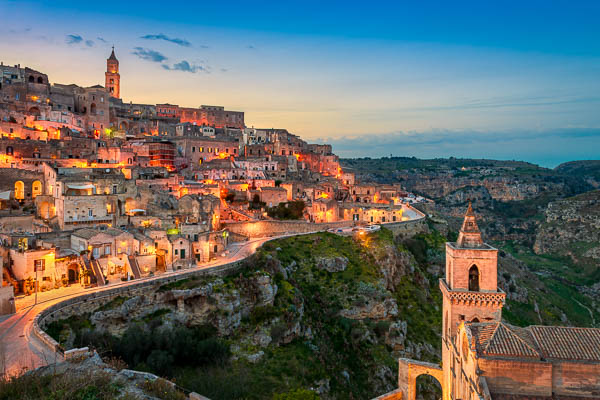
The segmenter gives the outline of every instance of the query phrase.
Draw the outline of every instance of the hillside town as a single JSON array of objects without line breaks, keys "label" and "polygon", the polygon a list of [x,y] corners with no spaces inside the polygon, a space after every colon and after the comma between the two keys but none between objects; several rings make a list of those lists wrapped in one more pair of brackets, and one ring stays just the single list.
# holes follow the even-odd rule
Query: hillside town
[{"label": "hillside town", "polygon": [[[75,84],[51,83],[48,75],[27,67],[0,64],[0,268],[3,281],[1,296],[3,313],[14,311],[13,295],[26,295],[72,285],[99,286],[200,266],[227,255],[232,243],[301,229],[305,231],[358,229],[362,226],[400,222],[422,217],[410,204],[422,199],[404,191],[400,186],[356,181],[353,171],[341,169],[338,157],[327,144],[310,144],[284,129],[246,127],[243,112],[208,105],[192,108],[169,104],[137,104],[123,100],[119,64],[114,48],[107,60],[104,86],[81,87]],[[267,222],[297,220],[295,225],[280,225],[276,232]]]}]

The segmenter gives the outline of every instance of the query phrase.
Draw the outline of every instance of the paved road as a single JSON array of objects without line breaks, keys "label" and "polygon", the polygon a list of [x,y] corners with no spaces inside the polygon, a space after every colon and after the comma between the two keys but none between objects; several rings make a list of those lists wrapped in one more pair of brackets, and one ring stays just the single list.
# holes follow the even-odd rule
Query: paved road
[{"label": "paved road", "polygon": [[45,309],[61,301],[84,294],[101,291],[116,287],[134,285],[140,282],[162,278],[166,276],[173,276],[193,270],[208,269],[216,267],[243,259],[254,253],[263,243],[273,238],[263,238],[232,244],[228,247],[228,254],[213,261],[191,269],[184,269],[155,276],[132,281],[115,283],[104,286],[85,289],[79,285],[75,285],[38,294],[38,305],[34,304],[35,296],[21,296],[15,299],[16,313],[6,317],[0,317],[0,375],[4,373],[15,375],[27,370],[54,363],[63,360],[60,356],[49,349],[32,334],[32,327],[35,316]]}]

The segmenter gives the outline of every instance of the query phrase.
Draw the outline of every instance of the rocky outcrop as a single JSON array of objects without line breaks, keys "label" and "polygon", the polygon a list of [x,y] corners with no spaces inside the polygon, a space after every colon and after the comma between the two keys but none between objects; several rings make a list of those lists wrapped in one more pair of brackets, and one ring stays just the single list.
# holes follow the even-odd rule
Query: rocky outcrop
[{"label": "rocky outcrop", "polygon": [[361,320],[366,319],[379,320],[392,318],[398,316],[398,306],[395,300],[391,297],[379,302],[375,302],[369,299],[367,299],[365,304],[359,306],[355,306],[348,309],[344,309],[340,311],[340,315],[346,318]]},{"label": "rocky outcrop", "polygon": [[341,272],[345,270],[349,260],[345,257],[319,257],[315,260],[317,268],[325,270],[329,272]]},{"label": "rocky outcrop", "polygon": [[598,243],[600,242],[600,191],[593,191],[574,197],[560,200],[549,203],[545,212],[545,221],[539,226],[533,248],[536,253],[555,253],[562,250],[576,260],[581,257],[597,258],[600,251]]},{"label": "rocky outcrop", "polygon": [[120,306],[112,310],[98,311],[92,314],[90,318],[92,323],[100,331],[106,331],[118,336],[124,332],[132,321],[143,319],[150,320],[159,313],[164,320],[190,325],[199,325],[209,323],[216,327],[220,335],[229,335],[239,327],[243,317],[248,316],[255,307],[272,306],[277,292],[277,286],[271,280],[269,275],[262,273],[257,273],[249,277],[236,280],[237,285],[227,284],[220,278],[215,278],[211,281],[189,289],[179,290],[157,291],[150,295],[137,296],[127,300]]}]

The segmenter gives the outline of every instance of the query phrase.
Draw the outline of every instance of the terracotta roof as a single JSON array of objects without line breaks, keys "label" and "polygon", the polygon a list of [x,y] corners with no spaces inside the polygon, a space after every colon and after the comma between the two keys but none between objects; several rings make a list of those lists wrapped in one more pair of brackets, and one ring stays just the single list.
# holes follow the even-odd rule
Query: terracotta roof
[{"label": "terracotta roof", "polygon": [[491,323],[473,323],[468,325],[471,331],[471,335],[478,353],[487,356],[502,356],[515,357],[538,358],[540,357],[539,351],[536,349],[534,341],[527,329],[515,327],[501,322],[493,322]]},{"label": "terracotta roof", "polygon": [[483,356],[497,356],[527,358],[562,359],[595,362],[600,362],[600,328],[587,328],[552,326],[531,326],[524,328],[517,327],[501,322],[491,322],[489,323],[469,323],[465,326],[470,330],[473,343],[478,353]]},{"label": "terracotta roof", "polygon": [[528,328],[538,345],[544,358],[566,359],[575,360],[600,362],[600,329],[596,328],[585,328],[552,326],[530,326]]}]

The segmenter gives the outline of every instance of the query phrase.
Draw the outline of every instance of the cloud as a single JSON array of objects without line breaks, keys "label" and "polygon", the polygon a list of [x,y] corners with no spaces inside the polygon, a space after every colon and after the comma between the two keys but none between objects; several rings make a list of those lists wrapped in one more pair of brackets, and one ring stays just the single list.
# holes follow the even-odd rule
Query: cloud
[{"label": "cloud", "polygon": [[21,29],[9,29],[9,31],[8,32],[12,34],[27,34],[31,32],[32,30],[32,28],[28,27],[27,28]]},{"label": "cloud", "polygon": [[143,60],[154,62],[162,63],[162,62],[167,60],[168,58],[161,53],[157,51],[146,48],[139,47],[135,47],[132,53],[138,57]]},{"label": "cloud", "polygon": [[84,41],[83,40],[82,36],[73,34],[68,34],[70,35],[66,35],[65,40],[68,45],[78,44]]},{"label": "cloud", "polygon": [[194,64],[190,64],[187,60],[182,60],[182,61],[171,66],[163,64],[163,68],[167,70],[180,71],[193,73],[202,72],[208,73],[210,72],[208,68],[200,65]]},{"label": "cloud", "polygon": [[173,38],[169,37],[164,34],[160,33],[161,34],[148,34],[140,37],[141,39],[150,40],[162,40],[166,41],[185,47],[191,47],[191,43],[187,40],[179,38]]},{"label": "cloud", "polygon": [[91,40],[86,40],[85,42],[86,46],[91,47],[95,46],[94,45],[94,42]]},{"label": "cloud", "polygon": [[101,42],[106,43],[104,44],[108,43],[105,39],[101,37],[97,37],[96,39]]},{"label": "cloud", "polygon": [[257,48],[253,45],[248,45],[247,48],[253,50],[254,50]]}]

